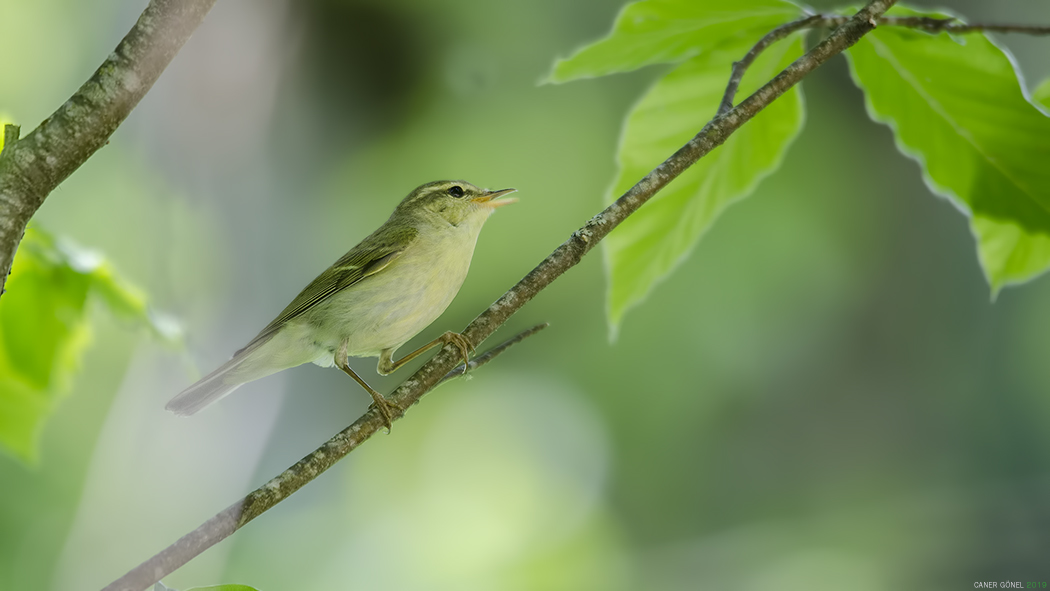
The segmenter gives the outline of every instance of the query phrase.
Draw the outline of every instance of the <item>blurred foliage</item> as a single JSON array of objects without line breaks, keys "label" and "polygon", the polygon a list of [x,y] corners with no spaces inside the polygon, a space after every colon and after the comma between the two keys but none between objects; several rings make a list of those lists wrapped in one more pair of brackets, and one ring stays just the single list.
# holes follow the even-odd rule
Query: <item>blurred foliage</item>
[{"label": "blurred foliage", "polygon": [[173,343],[180,341],[179,328],[173,321],[150,312],[143,293],[118,275],[109,263],[95,253],[81,249],[65,240],[58,240],[39,228],[31,227],[27,231],[18,249],[0,309],[0,447],[26,462],[35,463],[40,430],[46,418],[69,391],[85,348],[90,340],[89,299],[97,299],[119,318],[131,324],[145,326],[158,338]]},{"label": "blurred foliage", "polygon": [[[275,518],[260,535],[241,540],[225,577],[240,580],[262,575],[276,588],[330,589],[345,586],[349,572],[356,586],[436,591],[472,589],[612,591],[631,588],[633,573],[625,558],[622,538],[601,495],[609,464],[606,435],[585,407],[575,402],[573,390],[554,380],[513,373],[504,376],[495,392],[480,379],[457,382],[454,395],[439,405],[420,406],[411,427],[356,459],[340,477],[347,502],[334,507],[310,506],[298,519]],[[303,541],[294,551],[296,569],[287,569],[287,554],[268,542],[273,531]]]},{"label": "blurred foliage", "polygon": [[[895,27],[880,27],[849,50],[853,76],[864,90],[871,117],[892,127],[902,152],[921,163],[930,189],[950,199],[972,217],[972,227],[978,242],[980,259],[994,296],[1003,285],[1027,281],[1045,271],[1050,264],[1050,170],[1044,164],[1050,160],[1050,119],[1027,101],[1013,64],[1001,49],[981,34],[954,37],[946,33],[936,35]],[[947,17],[951,15],[895,8],[890,15]]]}]

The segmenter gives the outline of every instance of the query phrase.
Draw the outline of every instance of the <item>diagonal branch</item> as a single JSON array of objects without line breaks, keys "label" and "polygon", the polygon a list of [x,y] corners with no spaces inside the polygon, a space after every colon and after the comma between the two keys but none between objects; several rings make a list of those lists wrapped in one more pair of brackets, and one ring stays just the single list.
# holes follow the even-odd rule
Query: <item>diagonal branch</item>
[{"label": "diagonal branch", "polygon": [[[605,236],[687,168],[720,145],[736,130],[824,62],[852,45],[873,28],[877,19],[898,0],[873,0],[825,39],[735,108],[714,118],[692,139],[612,204],[593,218],[465,328],[463,334],[474,343],[480,343],[490,336],[513,314],[556,279],[578,263]],[[322,473],[378,431],[384,428],[384,418],[373,408],[302,460],[108,586],[103,591],[141,591],[277,504]],[[456,367],[460,354],[452,345],[446,345],[440,352],[395,390],[389,398],[403,408],[413,405]]]},{"label": "diagonal branch", "polygon": [[17,141],[17,128],[8,136],[0,157],[0,295],[11,268],[15,253],[30,219],[54,189],[103,145],[141,99],[201,22],[216,0],[152,0],[131,30],[87,82],[67,101],[23,139]]},{"label": "diagonal branch", "polygon": [[[850,17],[835,15],[815,14],[785,24],[778,27],[760,39],[744,57],[733,64],[731,75],[717,112],[720,116],[733,108],[733,100],[746,71],[762,51],[777,42],[800,30],[823,27],[836,27],[845,24]],[[958,34],[981,32],[1022,33],[1032,35],[1050,35],[1050,26],[1040,26],[997,24],[964,24],[953,18],[911,17],[881,17],[876,20],[878,26],[895,26],[918,29],[932,33],[946,32]]]}]

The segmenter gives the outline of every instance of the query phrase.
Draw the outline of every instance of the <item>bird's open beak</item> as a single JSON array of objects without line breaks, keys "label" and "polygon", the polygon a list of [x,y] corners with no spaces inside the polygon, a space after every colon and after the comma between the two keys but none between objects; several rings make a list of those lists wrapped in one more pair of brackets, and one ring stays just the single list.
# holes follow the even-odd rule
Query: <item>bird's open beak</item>
[{"label": "bird's open beak", "polygon": [[489,191],[471,200],[475,203],[485,205],[494,209],[500,207],[517,202],[517,198],[510,198],[497,200],[495,199],[517,191],[513,188],[494,191]]}]

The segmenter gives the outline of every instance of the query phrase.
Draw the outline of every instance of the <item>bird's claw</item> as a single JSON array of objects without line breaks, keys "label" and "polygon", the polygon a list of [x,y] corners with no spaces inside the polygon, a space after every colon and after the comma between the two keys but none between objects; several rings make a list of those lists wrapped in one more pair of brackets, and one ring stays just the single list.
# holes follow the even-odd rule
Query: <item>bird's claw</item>
[{"label": "bird's claw", "polygon": [[465,366],[464,373],[469,367],[470,360],[469,358],[470,354],[476,350],[474,345],[467,337],[460,333],[448,332],[446,335],[447,341],[457,347],[461,354]]},{"label": "bird's claw", "polygon": [[387,399],[381,396],[374,397],[370,408],[376,408],[383,418],[388,434],[392,431],[392,421],[395,416],[401,416],[404,412],[404,408],[398,404]]}]

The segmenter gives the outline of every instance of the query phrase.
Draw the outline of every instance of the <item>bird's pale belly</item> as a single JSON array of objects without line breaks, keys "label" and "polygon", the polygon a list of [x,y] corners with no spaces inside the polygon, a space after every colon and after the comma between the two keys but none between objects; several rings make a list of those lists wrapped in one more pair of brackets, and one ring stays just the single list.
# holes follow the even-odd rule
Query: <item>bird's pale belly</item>
[{"label": "bird's pale belly", "polygon": [[[334,352],[345,339],[348,343],[347,354],[360,357],[378,356],[382,350],[397,348],[419,333],[443,313],[458,292],[466,276],[473,249],[469,249],[464,256],[438,257],[427,247],[414,252],[407,252],[380,273],[366,278],[352,288],[335,295],[303,319],[311,325],[311,335],[319,350],[320,358],[314,362],[330,366],[332,359],[329,352]],[[324,326],[318,326],[318,318],[325,318]]]}]

